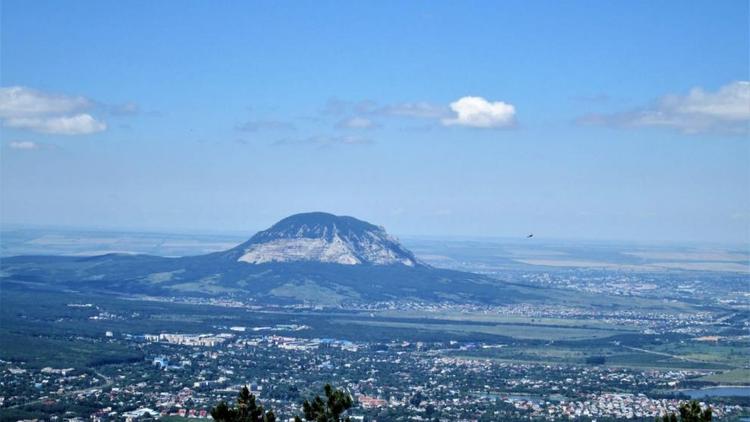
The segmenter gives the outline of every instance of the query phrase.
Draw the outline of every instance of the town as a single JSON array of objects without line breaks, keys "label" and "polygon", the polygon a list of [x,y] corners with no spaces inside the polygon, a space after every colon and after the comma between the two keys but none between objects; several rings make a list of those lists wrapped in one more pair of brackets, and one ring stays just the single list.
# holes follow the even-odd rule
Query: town
[{"label": "town", "polygon": [[[667,412],[673,412],[688,398],[679,392],[694,379],[706,376],[711,372],[692,370],[639,370],[588,365],[556,365],[508,362],[460,357],[471,349],[492,347],[488,344],[408,342],[368,343],[326,338],[299,338],[292,335],[296,327],[289,327],[286,334],[263,334],[235,327],[227,332],[198,335],[163,334],[157,335],[114,335],[105,341],[123,343],[142,352],[145,359],[125,365],[103,365],[95,371],[47,367],[36,370],[18,363],[2,362],[2,409],[33,406],[72,421],[94,420],[98,421],[167,416],[206,418],[212,406],[222,400],[231,401],[242,386],[246,385],[264,403],[286,419],[298,414],[300,399],[330,381],[355,397],[354,420],[389,420],[403,418],[410,420],[558,420],[573,417],[584,420],[650,420]],[[742,412],[741,404],[718,400],[705,400],[703,406],[711,405],[717,419],[729,418]]]}]

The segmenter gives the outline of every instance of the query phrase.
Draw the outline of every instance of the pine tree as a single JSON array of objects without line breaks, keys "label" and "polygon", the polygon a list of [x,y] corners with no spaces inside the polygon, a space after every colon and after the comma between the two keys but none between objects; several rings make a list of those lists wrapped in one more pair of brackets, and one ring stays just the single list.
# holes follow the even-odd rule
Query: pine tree
[{"label": "pine tree", "polygon": [[679,408],[679,420],[676,414],[673,413],[664,415],[660,421],[657,417],[657,422],[679,422],[708,422],[712,421],[712,411],[710,407],[702,409],[697,401],[693,400],[683,404]]},{"label": "pine tree", "polygon": [[[342,419],[341,415],[347,410],[352,407],[353,402],[350,395],[341,390],[334,389],[327,383],[324,388],[326,398],[325,402],[319,395],[310,401],[305,400],[303,404],[303,410],[305,421],[324,422],[349,422],[351,418],[347,417]],[[302,422],[302,419],[297,416],[294,422]]]},{"label": "pine tree", "polygon": [[237,403],[235,407],[229,407],[224,400],[211,410],[211,415],[216,422],[276,422],[276,417],[272,410],[266,412],[261,404],[257,402],[255,396],[249,392],[248,388],[245,386],[240,391],[237,398]]}]

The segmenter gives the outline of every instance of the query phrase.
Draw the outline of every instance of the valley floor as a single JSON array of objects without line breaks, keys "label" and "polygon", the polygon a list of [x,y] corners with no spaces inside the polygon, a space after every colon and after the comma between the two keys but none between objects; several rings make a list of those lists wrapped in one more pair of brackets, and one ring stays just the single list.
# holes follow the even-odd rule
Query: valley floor
[{"label": "valley floor", "polygon": [[[490,306],[413,303],[382,303],[349,309],[294,306],[266,306],[219,299],[118,297],[65,292],[4,280],[0,300],[2,395],[0,417],[4,420],[58,416],[113,419],[142,408],[164,415],[203,416],[221,399],[232,400],[241,385],[250,384],[263,402],[285,417],[297,414],[300,402],[329,382],[350,392],[357,399],[352,414],[381,421],[420,417],[446,420],[549,419],[652,419],[688,398],[680,390],[723,384],[747,385],[750,340],[743,330],[748,316],[737,310],[693,308],[685,304],[670,304],[657,309],[644,299],[644,306],[629,309],[533,304]],[[730,419],[746,412],[750,399],[742,388],[740,397],[714,397],[702,400],[711,405],[719,418]]]}]

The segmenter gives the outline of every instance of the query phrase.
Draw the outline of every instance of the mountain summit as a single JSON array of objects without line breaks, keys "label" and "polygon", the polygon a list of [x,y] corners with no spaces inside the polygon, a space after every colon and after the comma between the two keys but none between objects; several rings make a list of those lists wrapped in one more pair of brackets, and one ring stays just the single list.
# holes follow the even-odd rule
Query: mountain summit
[{"label": "mountain summit", "polygon": [[316,262],[349,265],[403,265],[411,267],[421,265],[412,253],[401,245],[395,238],[387,234],[384,228],[347,216],[341,216],[320,212],[312,212],[293,215],[281,220],[268,229],[257,233],[248,241],[228,251],[229,256],[240,262],[255,264],[291,262]]}]

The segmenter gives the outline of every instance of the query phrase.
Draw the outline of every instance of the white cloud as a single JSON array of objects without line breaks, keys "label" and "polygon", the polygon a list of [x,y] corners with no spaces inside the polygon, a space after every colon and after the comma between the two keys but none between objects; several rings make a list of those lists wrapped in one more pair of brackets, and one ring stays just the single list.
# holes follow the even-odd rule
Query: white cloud
[{"label": "white cloud", "polygon": [[107,126],[104,122],[97,120],[92,115],[82,112],[93,107],[95,103],[84,97],[45,93],[37,90],[19,86],[0,88],[0,118],[5,126],[45,133],[70,135],[89,134],[106,130]]},{"label": "white cloud", "polygon": [[60,114],[64,114],[82,110],[88,108],[92,105],[91,101],[83,97],[58,95],[45,93],[25,87],[14,86],[0,88],[0,118],[4,118]]},{"label": "white cloud", "polygon": [[577,119],[580,124],[599,125],[617,127],[663,127],[672,128],[688,134],[711,132],[741,134],[747,133],[750,120],[750,81],[736,81],[723,86],[713,93],[698,87],[693,89],[686,95],[666,95],[655,101],[652,105],[638,108],[630,111],[610,114],[590,114]]},{"label": "white cloud", "polygon": [[39,149],[40,145],[32,141],[11,141],[8,145],[11,149],[26,150],[34,150]]},{"label": "white cloud", "polygon": [[340,128],[349,129],[371,129],[379,126],[369,118],[355,116],[353,117],[342,120],[337,123],[336,127]]},{"label": "white cloud", "polygon": [[491,102],[481,97],[466,96],[450,104],[450,107],[456,115],[455,117],[442,119],[443,124],[449,126],[465,126],[479,128],[502,128],[514,126],[516,122],[515,115],[516,113],[514,105],[499,101]]},{"label": "white cloud", "polygon": [[84,113],[72,116],[50,117],[26,117],[10,118],[5,120],[5,125],[9,127],[32,130],[32,131],[52,134],[73,135],[90,134],[104,131],[107,127],[106,123],[97,120],[90,115]]},{"label": "white cloud", "polygon": [[670,110],[676,113],[709,116],[723,120],[739,121],[750,120],[750,81],[737,81],[721,87],[716,93],[707,92],[700,88],[693,88],[688,95],[684,97],[674,95],[663,97],[661,107],[666,110]]}]

